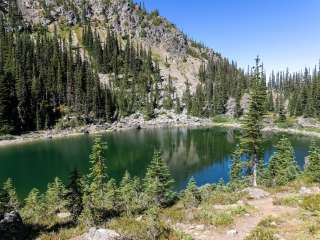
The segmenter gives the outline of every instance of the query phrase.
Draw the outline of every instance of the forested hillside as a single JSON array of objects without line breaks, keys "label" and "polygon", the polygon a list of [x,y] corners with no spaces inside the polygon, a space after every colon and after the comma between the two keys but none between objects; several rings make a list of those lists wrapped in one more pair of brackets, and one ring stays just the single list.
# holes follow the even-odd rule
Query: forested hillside
[{"label": "forested hillside", "polygon": [[[126,0],[69,2],[71,1],[19,1],[2,2],[1,8],[0,64],[0,134],[14,134],[57,127],[63,128],[94,123],[113,122],[138,112],[144,115],[146,120],[154,118],[163,110],[173,110],[178,114],[182,113],[194,116],[208,118],[223,115],[240,119],[248,109],[248,96],[254,74],[250,68],[245,71],[239,68],[236,63],[228,60],[203,45],[192,40],[164,18],[160,16],[158,11],[147,12],[145,6]],[[267,96],[264,110],[275,114],[278,120],[283,121],[290,116],[318,117],[320,110],[320,82],[319,71],[316,67],[313,72],[307,69],[302,73],[281,72],[276,74],[272,73],[268,85],[262,68],[262,76]]]}]

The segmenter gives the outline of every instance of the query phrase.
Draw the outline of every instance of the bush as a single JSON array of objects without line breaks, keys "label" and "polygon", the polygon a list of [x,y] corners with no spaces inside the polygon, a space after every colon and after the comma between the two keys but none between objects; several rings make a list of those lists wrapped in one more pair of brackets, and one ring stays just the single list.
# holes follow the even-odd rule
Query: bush
[{"label": "bush", "polygon": [[304,197],[303,202],[302,200],[301,206],[303,209],[308,210],[313,212],[317,212],[320,211],[320,194],[315,195],[309,196]]},{"label": "bush", "polygon": [[226,123],[231,122],[232,119],[229,117],[225,115],[217,115],[212,118],[213,122],[218,123]]},{"label": "bush", "polygon": [[277,222],[277,219],[270,217],[261,221],[257,226],[250,234],[249,236],[244,239],[247,240],[278,240],[277,236],[276,238],[275,236],[276,230],[275,228],[276,224],[272,224],[273,222]]}]

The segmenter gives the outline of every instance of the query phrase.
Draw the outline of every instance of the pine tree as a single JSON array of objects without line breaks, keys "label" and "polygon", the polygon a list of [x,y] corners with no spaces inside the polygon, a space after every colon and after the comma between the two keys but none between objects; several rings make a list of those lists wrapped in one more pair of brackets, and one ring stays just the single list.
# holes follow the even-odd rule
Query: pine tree
[{"label": "pine tree", "polygon": [[310,177],[311,180],[315,182],[320,182],[320,151],[315,142],[313,142],[310,148],[309,152],[309,156],[308,156],[305,170],[305,174]]},{"label": "pine tree", "polygon": [[94,195],[95,201],[101,201],[103,196],[104,189],[107,177],[106,171],[105,160],[104,153],[105,155],[105,144],[103,144],[101,138],[96,138],[94,143],[90,157],[90,164],[91,164],[89,176],[90,182],[90,192]]},{"label": "pine tree", "polygon": [[175,110],[176,114],[181,114],[181,105],[179,97],[177,97],[176,100]]},{"label": "pine tree", "polygon": [[276,152],[271,158],[269,162],[269,169],[268,167],[270,177],[272,178],[272,182],[277,185],[282,185],[286,184],[290,181],[294,180],[298,175],[299,173],[299,169],[295,160],[293,148],[290,142],[286,137],[282,137],[276,146]]},{"label": "pine tree", "polygon": [[197,186],[194,177],[190,178],[190,179],[186,188],[183,195],[183,202],[185,207],[187,208],[194,207],[198,207],[201,202],[201,194]]},{"label": "pine tree", "polygon": [[86,178],[83,181],[82,185],[84,186],[83,193],[83,210],[79,218],[80,224],[87,226],[91,226],[95,224],[99,224],[103,219],[106,203],[105,198],[106,188],[107,190],[106,183],[107,177],[106,170],[104,154],[105,145],[102,143],[101,138],[96,138],[90,156],[90,172]]},{"label": "pine tree", "polygon": [[57,177],[56,177],[53,182],[48,184],[48,187],[45,195],[46,213],[48,216],[52,216],[52,217],[56,216],[57,213],[63,212],[66,208],[67,202],[65,198],[66,192],[66,191],[65,187],[61,180]]},{"label": "pine tree", "polygon": [[31,221],[34,223],[38,223],[43,218],[45,213],[43,207],[43,198],[40,194],[39,190],[35,188],[31,190],[31,191],[25,200],[25,204],[21,212],[24,219],[28,220],[26,221]]},{"label": "pine tree", "polygon": [[284,104],[283,100],[284,102],[282,95],[280,95],[279,98],[280,98],[279,101],[279,106],[278,121],[281,122],[285,122],[286,120],[286,115],[284,111],[285,111],[284,108]]},{"label": "pine tree", "polygon": [[242,149],[241,151],[239,144],[236,149],[232,155],[232,163],[230,173],[230,178],[231,182],[238,182],[242,180],[243,176],[243,164],[241,159],[242,153]]},{"label": "pine tree", "polygon": [[139,197],[140,197],[140,193],[139,193],[141,190],[139,186],[140,186],[140,180],[137,178],[132,179],[129,174],[126,170],[126,172],[120,184],[121,203],[121,207],[127,216],[131,216],[136,213],[141,209],[141,205]]},{"label": "pine tree", "polygon": [[71,174],[69,179],[69,183],[67,187],[67,191],[65,196],[67,203],[66,207],[68,209],[72,216],[73,222],[77,222],[79,217],[81,214],[83,209],[83,205],[82,196],[83,196],[81,182],[81,178],[79,174],[77,169],[74,169]]},{"label": "pine tree", "polygon": [[153,205],[154,204],[157,206],[164,207],[171,203],[174,197],[174,193],[171,189],[174,182],[170,174],[168,167],[161,157],[159,152],[155,152],[152,160],[147,170],[146,175],[144,181],[145,190],[145,194],[148,199],[148,202]]},{"label": "pine tree", "polygon": [[120,211],[120,206],[121,198],[119,189],[115,179],[112,178],[107,182],[106,187],[106,192],[104,202],[104,206],[107,211],[111,213],[109,214],[118,214]]},{"label": "pine tree", "polygon": [[0,68],[0,135],[5,134],[9,134],[13,132],[14,128],[12,116],[12,110],[13,104],[10,91],[10,85],[8,81],[5,77],[1,72],[1,65]]},{"label": "pine tree", "polygon": [[10,197],[7,191],[6,191],[1,188],[0,189],[0,219],[2,219],[4,214],[11,211],[12,210],[10,206]]},{"label": "pine tree", "polygon": [[262,128],[262,121],[265,111],[265,101],[266,97],[265,86],[263,81],[262,76],[260,61],[258,56],[256,60],[256,65],[254,69],[254,75],[252,81],[252,88],[250,94],[250,98],[249,109],[245,117],[244,124],[244,133],[242,138],[241,147],[243,149],[244,153],[248,155],[250,159],[250,168],[252,176],[252,182],[253,186],[257,186],[257,166],[259,161],[259,157],[261,149],[261,144],[262,136],[261,132]]},{"label": "pine tree", "polygon": [[18,211],[20,207],[20,205],[17,194],[11,179],[10,178],[4,183],[3,188],[3,190],[7,193],[9,197],[9,201],[8,205],[11,210]]}]

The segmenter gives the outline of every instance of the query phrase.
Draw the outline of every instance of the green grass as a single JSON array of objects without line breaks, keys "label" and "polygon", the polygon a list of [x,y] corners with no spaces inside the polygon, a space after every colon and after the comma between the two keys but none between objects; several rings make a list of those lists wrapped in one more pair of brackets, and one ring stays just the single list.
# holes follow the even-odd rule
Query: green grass
[{"label": "green grass", "polygon": [[299,205],[304,209],[310,211],[314,213],[316,212],[319,213],[320,211],[320,194],[315,195],[309,196],[304,197],[302,203]]},{"label": "green grass", "polygon": [[218,123],[237,123],[237,120],[231,117],[224,115],[217,115],[213,117],[212,120],[213,122]]},{"label": "green grass", "polygon": [[273,200],[273,204],[276,205],[288,206],[295,207],[299,206],[300,200],[301,202],[301,197],[297,196],[291,196],[287,197],[276,198]]},{"label": "green grass", "polygon": [[249,236],[244,239],[247,240],[278,240],[278,238],[274,235],[277,233],[276,228],[277,224],[278,226],[279,220],[277,219],[272,217],[268,217],[260,222],[255,229],[251,232]]}]

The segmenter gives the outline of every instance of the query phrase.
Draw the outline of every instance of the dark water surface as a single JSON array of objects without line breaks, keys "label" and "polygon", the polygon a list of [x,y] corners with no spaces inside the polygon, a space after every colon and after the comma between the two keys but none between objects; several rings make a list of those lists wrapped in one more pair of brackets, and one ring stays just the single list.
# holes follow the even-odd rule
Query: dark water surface
[{"label": "dark water surface", "polygon": [[[238,137],[238,131],[220,128],[200,129],[175,128],[171,129],[133,130],[104,134],[103,139],[109,144],[106,153],[106,162],[108,175],[119,180],[127,169],[131,175],[143,177],[155,150],[161,150],[165,159],[176,182],[175,186],[178,191],[185,186],[190,177],[194,176],[199,185],[216,182],[222,178],[227,182],[230,163],[230,155],[239,141]],[[34,186],[44,192],[48,183],[58,176],[66,183],[69,173],[76,167],[83,173],[88,172],[90,150],[95,136],[85,135],[53,140],[47,140],[24,144],[0,147],[0,179],[1,183],[9,177],[13,179],[20,197],[24,198]],[[304,158],[307,154],[312,138],[292,135],[289,138],[295,150],[297,162],[303,167]],[[274,152],[272,145],[278,141],[281,135],[277,134],[265,136],[264,148],[266,161]]]}]

